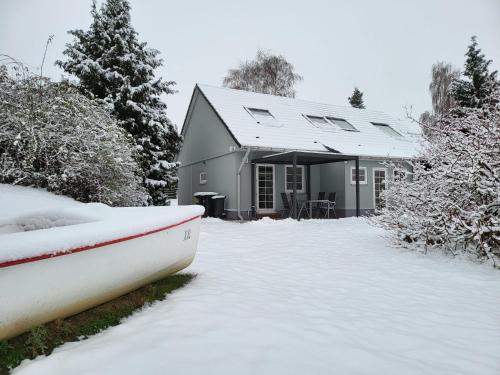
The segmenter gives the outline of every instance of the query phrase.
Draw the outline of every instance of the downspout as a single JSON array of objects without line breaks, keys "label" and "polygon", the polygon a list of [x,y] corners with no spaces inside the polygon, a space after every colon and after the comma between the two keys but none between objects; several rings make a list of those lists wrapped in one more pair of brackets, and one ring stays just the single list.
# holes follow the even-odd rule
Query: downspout
[{"label": "downspout", "polygon": [[237,215],[239,219],[239,220],[243,221],[244,219],[242,215],[241,214],[241,172],[250,152],[250,148],[247,148],[244,156],[238,169],[237,174]]}]

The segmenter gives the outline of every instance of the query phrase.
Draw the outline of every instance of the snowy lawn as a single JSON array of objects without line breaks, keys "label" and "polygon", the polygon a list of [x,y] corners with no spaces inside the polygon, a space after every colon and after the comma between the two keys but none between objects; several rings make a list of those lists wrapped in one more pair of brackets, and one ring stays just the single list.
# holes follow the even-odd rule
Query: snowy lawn
[{"label": "snowy lawn", "polygon": [[128,319],[123,323],[85,341],[66,344],[48,357],[26,362],[15,372],[21,374],[371,374],[500,374],[500,271],[463,260],[452,260],[440,255],[425,256],[390,247],[382,230],[371,227],[362,219],[296,222],[263,220],[244,224],[207,219],[203,221],[197,258],[188,271],[198,273],[198,277],[185,288]]}]

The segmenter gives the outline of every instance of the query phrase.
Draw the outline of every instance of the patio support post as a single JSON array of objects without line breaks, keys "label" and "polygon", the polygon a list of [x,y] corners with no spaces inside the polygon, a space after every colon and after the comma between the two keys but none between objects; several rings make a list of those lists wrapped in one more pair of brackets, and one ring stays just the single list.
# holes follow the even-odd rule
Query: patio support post
[{"label": "patio support post", "polygon": [[360,215],[360,190],[359,171],[359,158],[358,156],[355,160],[356,180],[356,217],[359,217]]},{"label": "patio support post", "polygon": [[242,159],[241,163],[237,172],[237,215],[239,219],[239,220],[243,221],[244,219],[242,215],[241,214],[241,172],[246,161],[247,162],[248,161],[248,157],[250,152],[250,148],[247,148],[245,153]]},{"label": "patio support post", "polygon": [[306,167],[306,184],[307,196],[307,200],[311,200],[311,181],[310,176],[311,176],[310,172],[311,166],[308,164]]},{"label": "patio support post", "polygon": [[252,218],[256,217],[255,216],[256,208],[256,183],[257,185],[256,178],[256,167],[255,163],[251,163],[251,202]]},{"label": "patio support post", "polygon": [[296,184],[297,170],[297,156],[294,152],[293,159],[293,190],[292,211],[292,217],[297,220],[297,188]]}]

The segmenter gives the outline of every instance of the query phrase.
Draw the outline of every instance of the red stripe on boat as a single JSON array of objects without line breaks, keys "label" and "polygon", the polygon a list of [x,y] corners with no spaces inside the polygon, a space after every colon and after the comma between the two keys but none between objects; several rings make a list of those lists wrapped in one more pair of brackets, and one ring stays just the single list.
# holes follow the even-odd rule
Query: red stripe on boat
[{"label": "red stripe on boat", "polygon": [[16,265],[37,261],[71,254],[94,249],[126,241],[145,236],[170,229],[181,225],[194,220],[202,216],[196,216],[177,223],[173,224],[153,230],[141,233],[99,243],[92,245],[85,246],[72,249],[55,253],[52,253],[35,256],[2,262],[0,264],[0,268],[3,268]]}]

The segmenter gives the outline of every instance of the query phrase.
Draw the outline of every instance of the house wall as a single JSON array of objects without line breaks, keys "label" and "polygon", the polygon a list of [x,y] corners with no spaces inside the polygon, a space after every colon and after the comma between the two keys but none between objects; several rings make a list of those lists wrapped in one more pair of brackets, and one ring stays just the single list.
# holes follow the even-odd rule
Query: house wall
[{"label": "house wall", "polygon": [[[193,101],[187,116],[186,127],[183,131],[184,141],[178,160],[182,163],[179,172],[179,189],[178,194],[179,204],[190,204],[194,203],[193,194],[199,191],[214,191],[227,197],[225,205],[228,218],[237,218],[237,171],[244,156],[245,150],[240,149],[214,110],[200,92],[196,90],[193,97]],[[336,192],[336,209],[338,216],[352,216],[356,214],[356,186],[350,182],[350,168],[355,166],[354,161],[310,166],[310,178],[311,198],[316,199],[319,191],[324,191],[327,198],[329,192]],[[241,170],[241,212],[244,217],[250,217],[252,210],[252,185],[256,182],[252,181],[252,160],[274,153],[270,151],[251,151]],[[367,167],[367,184],[360,184],[360,206],[363,214],[369,214],[374,211],[373,168],[384,168],[383,161],[367,160],[360,160],[360,167]],[[282,211],[283,207],[280,193],[285,191],[285,167],[281,165],[275,165],[275,207],[277,211]],[[207,172],[207,184],[200,184],[200,172]],[[388,178],[392,177],[392,171],[388,169]],[[305,200],[305,193],[301,198]]]},{"label": "house wall", "polygon": [[[187,116],[186,127],[183,131],[184,141],[177,160],[181,162],[179,173],[178,198],[181,205],[193,203],[193,193],[200,191],[214,191],[228,196],[230,206],[234,204],[236,188],[236,174],[235,165],[239,155],[234,151],[238,146],[214,110],[200,92],[196,90],[193,97],[193,101]],[[207,172],[207,184],[203,185],[199,183],[199,172]]]},{"label": "house wall", "polygon": [[[327,197],[329,192],[336,192],[336,210],[339,217],[356,216],[356,184],[351,182],[351,167],[355,168],[355,161],[348,161],[321,165],[320,176],[320,181],[321,191],[325,191]],[[376,168],[387,168],[387,178],[390,179],[392,175],[392,169],[385,166],[385,160],[360,160],[360,168],[366,168],[367,178],[367,184],[360,184],[360,209],[362,215],[368,215],[374,213],[374,197],[373,170]]]},{"label": "house wall", "polygon": [[[362,214],[373,214],[375,206],[374,203],[374,196],[373,173],[374,168],[383,168],[387,169],[387,178],[390,178],[392,171],[384,165],[385,161],[367,160],[360,160],[360,167],[366,168],[367,178],[367,184],[360,184],[360,209],[362,210]],[[351,175],[351,167],[355,167],[355,161],[350,161],[345,164],[345,207],[344,211],[339,213],[343,216],[355,216],[356,212],[356,185],[351,182],[350,173]]]},{"label": "house wall", "polygon": [[345,208],[345,175],[344,170],[345,166],[344,162],[337,162],[335,163],[324,164],[320,165],[320,190],[325,192],[325,198],[328,198],[329,192],[336,192],[336,209],[340,208],[343,209]]},{"label": "house wall", "polygon": [[[248,157],[248,162],[244,164],[241,174],[241,208],[242,214],[245,218],[250,215],[252,210],[252,186],[255,182],[252,178],[252,160],[264,157],[265,156],[276,152],[262,151],[251,151]],[[275,171],[275,207],[276,211],[284,210],[280,193],[285,191],[285,165],[274,165]],[[319,166],[311,166],[311,197],[317,197],[320,186]],[[235,199],[235,204],[227,207],[229,210],[228,215],[230,217],[236,217],[237,203]],[[240,151],[235,172],[235,174],[239,166],[244,155],[244,151]],[[307,167],[304,167],[306,175],[305,180],[307,177]],[[305,197],[305,192],[303,196]]]},{"label": "house wall", "polygon": [[[246,217],[250,215],[252,210],[252,184],[256,183],[252,179],[252,165],[251,161],[277,152],[251,151],[248,158],[248,163],[244,164],[241,175],[241,207],[242,215]],[[278,212],[283,210],[283,205],[281,197],[281,192],[285,192],[286,188],[285,183],[285,166],[277,164],[278,165],[274,165],[275,171],[275,208]],[[320,173],[321,169],[321,165],[312,165],[310,168],[310,181],[311,199],[317,198],[318,193],[321,189],[321,178]],[[229,206],[229,211],[235,211],[233,212],[229,212],[229,217],[236,217],[236,200],[234,207]],[[307,166],[304,166],[305,176],[305,184],[307,180]],[[306,193],[299,193],[299,198],[305,199]],[[244,153],[242,151],[238,162],[238,168]],[[253,202],[256,204],[256,197]]]},{"label": "house wall", "polygon": [[[179,178],[179,192],[178,197],[180,205],[189,204],[193,204],[195,200],[192,195],[196,192],[215,192],[226,196],[225,208],[236,207],[236,172],[239,165],[238,153],[234,152],[220,157],[189,165],[180,169]],[[206,184],[200,184],[200,172],[206,172]]]},{"label": "house wall", "polygon": [[[311,178],[311,198],[316,199],[319,191],[324,191],[327,198],[329,192],[336,192],[336,210],[339,217],[356,216],[356,185],[350,183],[350,168],[355,166],[355,161],[350,162],[341,162],[310,166]],[[216,179],[221,182],[220,186],[214,187],[214,191],[229,195],[226,205],[227,214],[229,218],[237,218],[236,185],[230,182],[224,182],[224,174],[230,174],[236,182],[236,172],[244,155],[243,151],[233,153],[233,168],[224,161],[213,162],[219,165],[221,176]],[[252,167],[251,159],[258,159],[273,152],[252,151],[242,169],[241,178],[241,214],[246,218],[251,216],[252,208],[252,186],[254,182],[251,175]],[[373,214],[374,207],[373,168],[385,168],[384,161],[360,160],[360,167],[367,167],[367,184],[360,184],[360,208],[363,215]],[[285,172],[284,165],[275,165],[275,205],[276,211],[282,211],[283,207],[280,193],[285,191]],[[230,186],[235,186],[232,190],[224,189],[226,183]],[[387,177],[392,176],[392,171],[388,167]],[[307,166],[305,169],[307,179]],[[305,199],[305,193],[301,198]]]}]

